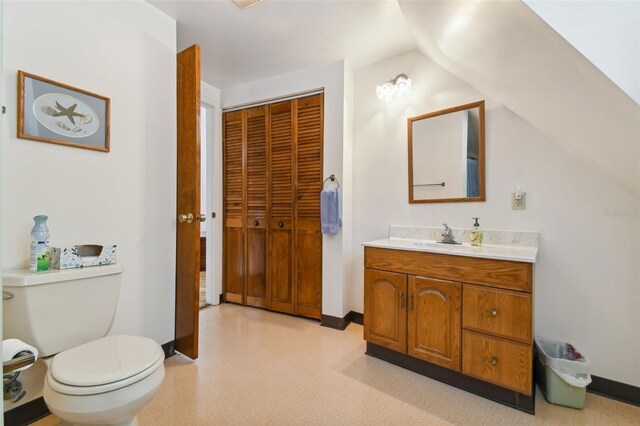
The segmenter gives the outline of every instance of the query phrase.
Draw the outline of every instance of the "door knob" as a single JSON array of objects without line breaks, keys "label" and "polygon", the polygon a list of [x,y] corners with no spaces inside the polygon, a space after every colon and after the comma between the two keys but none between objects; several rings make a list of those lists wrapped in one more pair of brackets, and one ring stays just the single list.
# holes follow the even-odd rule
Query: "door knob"
[{"label": "door knob", "polygon": [[182,223],[186,222],[188,223],[192,223],[194,218],[194,216],[190,213],[186,214],[182,214],[178,215],[178,222]]},{"label": "door knob", "polygon": [[206,215],[204,214],[200,214],[196,217],[199,222],[201,222],[201,223],[206,221]]}]

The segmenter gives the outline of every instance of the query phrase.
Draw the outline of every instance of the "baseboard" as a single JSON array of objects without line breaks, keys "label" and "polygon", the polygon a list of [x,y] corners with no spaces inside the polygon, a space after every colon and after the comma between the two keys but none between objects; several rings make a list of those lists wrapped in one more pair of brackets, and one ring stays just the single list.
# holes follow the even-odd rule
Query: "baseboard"
[{"label": "baseboard", "polygon": [[592,383],[587,388],[588,392],[596,394],[622,402],[637,406],[640,406],[640,387],[635,386],[600,377],[592,375]]},{"label": "baseboard", "polygon": [[364,317],[362,313],[359,313],[354,311],[350,311],[348,315],[350,322],[361,325],[364,325]]},{"label": "baseboard", "polygon": [[40,397],[31,401],[10,410],[4,413],[4,426],[19,426],[28,425],[49,415],[50,412],[45,403],[43,397]]},{"label": "baseboard", "polygon": [[339,330],[344,330],[352,322],[358,324],[363,325],[363,314],[352,311],[348,313],[343,317],[337,317],[323,314],[321,318],[321,326],[332,328]]},{"label": "baseboard", "polygon": [[322,314],[321,321],[320,325],[322,326],[339,330],[345,330],[349,323],[347,319],[348,315],[343,318]]},{"label": "baseboard", "polygon": [[161,345],[165,355],[165,359],[170,358],[170,357],[175,355],[175,340],[173,340]]}]

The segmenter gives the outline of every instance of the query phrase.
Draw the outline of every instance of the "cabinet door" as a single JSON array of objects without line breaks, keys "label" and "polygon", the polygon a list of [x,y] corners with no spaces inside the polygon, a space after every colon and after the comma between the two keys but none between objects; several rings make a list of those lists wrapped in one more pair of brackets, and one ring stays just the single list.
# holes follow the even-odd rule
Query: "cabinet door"
[{"label": "cabinet door", "polygon": [[223,158],[224,164],[224,178],[223,189],[224,193],[223,258],[223,275],[224,297],[227,302],[244,303],[245,272],[244,251],[244,233],[243,228],[244,214],[244,145],[243,140],[245,111],[237,111],[224,114]]},{"label": "cabinet door", "polygon": [[408,354],[413,356],[457,371],[461,371],[461,284],[453,282],[413,276],[409,276]]},{"label": "cabinet door", "polygon": [[365,269],[364,339],[368,341],[400,352],[407,352],[407,314],[406,309],[407,275],[368,269]]},{"label": "cabinet door", "polygon": [[268,273],[271,291],[271,310],[294,314],[293,260],[294,204],[293,199],[294,195],[293,152],[293,121],[291,101],[286,101],[271,105],[270,110],[270,153],[269,157],[270,165],[270,210],[269,233],[269,252]]},{"label": "cabinet door", "polygon": [[320,223],[320,193],[322,189],[323,177],[323,95],[316,95],[292,101],[295,114],[294,145],[296,162],[295,166],[296,186],[296,221],[295,225],[296,263],[296,310],[299,315],[320,319],[321,315],[322,287],[322,238]]},{"label": "cabinet door", "polygon": [[266,271],[267,217],[268,178],[267,161],[267,114],[268,106],[252,108],[247,110],[247,125],[246,194],[247,205],[246,228],[247,268],[246,304],[261,307],[268,307],[268,301]]}]

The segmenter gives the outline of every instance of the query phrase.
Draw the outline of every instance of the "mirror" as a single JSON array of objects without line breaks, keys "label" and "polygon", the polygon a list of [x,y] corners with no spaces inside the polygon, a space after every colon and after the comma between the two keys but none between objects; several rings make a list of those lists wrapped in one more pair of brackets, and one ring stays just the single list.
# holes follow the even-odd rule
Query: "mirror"
[{"label": "mirror", "polygon": [[485,201],[484,172],[484,100],[422,115],[408,118],[409,190],[409,203],[456,202]]}]

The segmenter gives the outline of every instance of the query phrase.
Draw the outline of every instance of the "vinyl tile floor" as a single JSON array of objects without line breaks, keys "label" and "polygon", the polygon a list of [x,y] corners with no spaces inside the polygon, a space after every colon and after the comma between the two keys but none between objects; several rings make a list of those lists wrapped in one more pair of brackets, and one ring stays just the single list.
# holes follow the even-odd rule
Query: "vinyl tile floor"
[{"label": "vinyl tile floor", "polygon": [[[165,361],[166,374],[162,387],[151,401],[139,414],[139,425],[460,425],[640,425],[640,408],[588,393],[586,409],[578,410],[553,405],[546,402],[538,389],[536,400],[536,415],[532,416],[371,357],[365,355],[362,327],[353,323],[344,331],[321,327],[318,322],[254,308],[226,304],[218,306],[211,306],[201,310],[199,358],[194,362],[179,354]],[[40,426],[58,424],[58,419],[50,416],[36,423]]]}]

